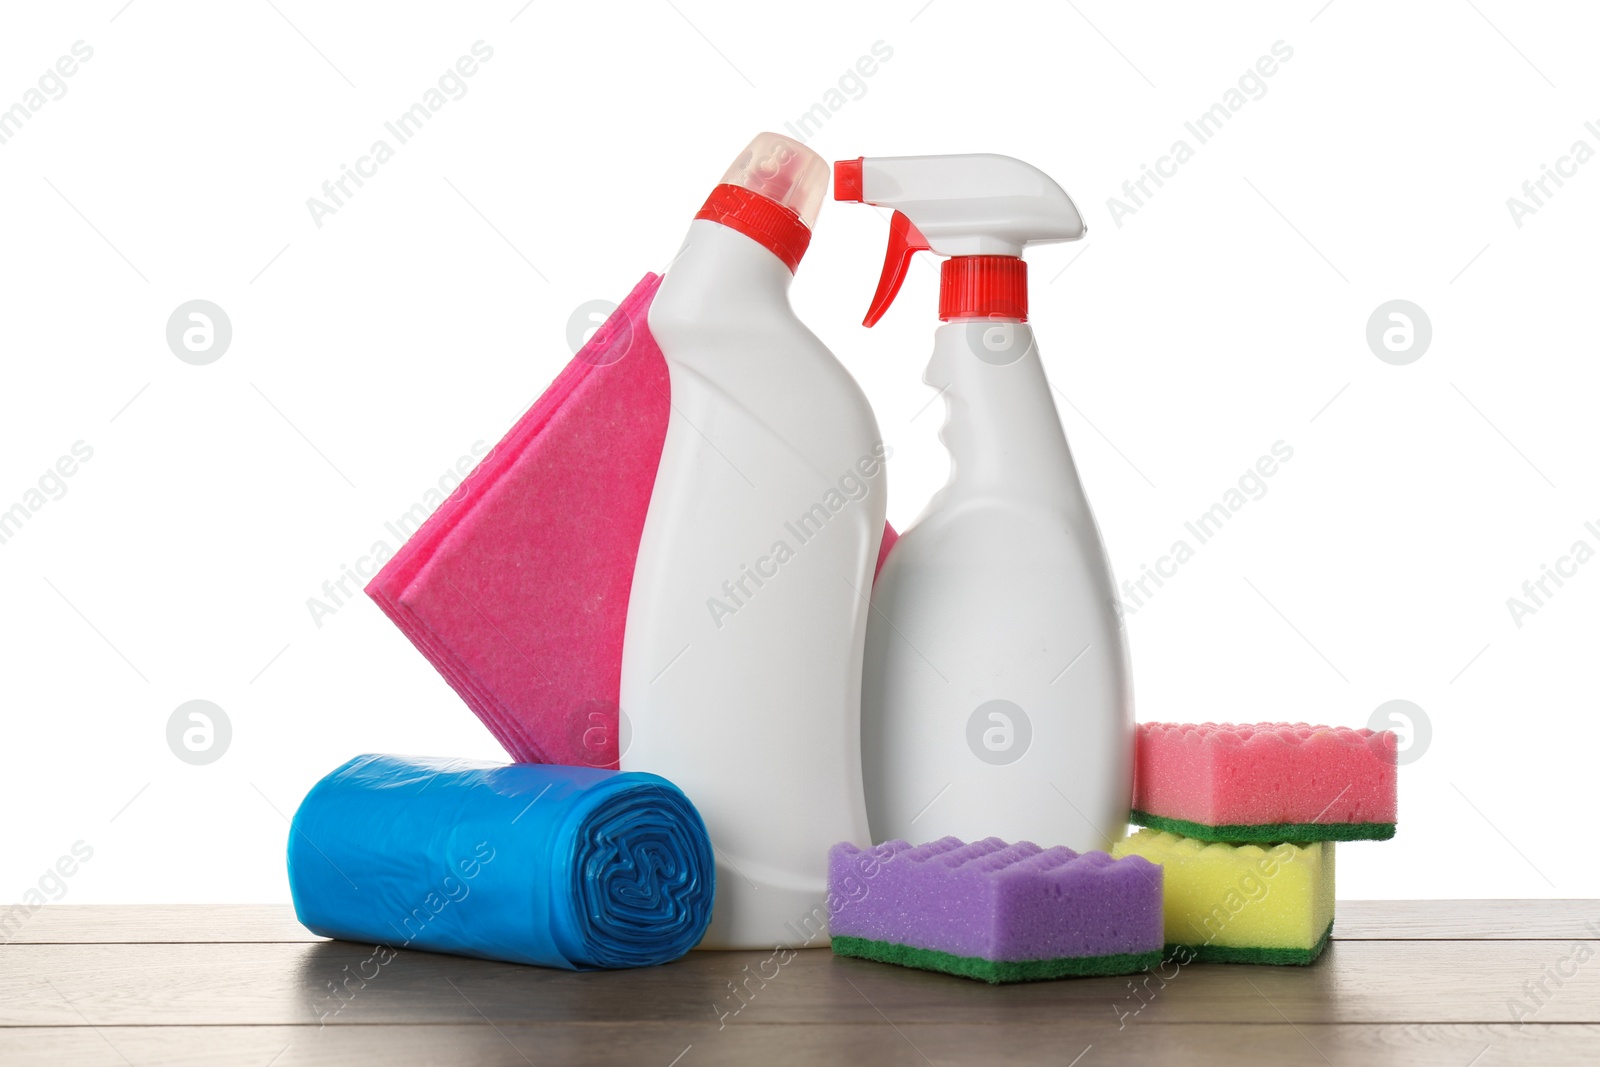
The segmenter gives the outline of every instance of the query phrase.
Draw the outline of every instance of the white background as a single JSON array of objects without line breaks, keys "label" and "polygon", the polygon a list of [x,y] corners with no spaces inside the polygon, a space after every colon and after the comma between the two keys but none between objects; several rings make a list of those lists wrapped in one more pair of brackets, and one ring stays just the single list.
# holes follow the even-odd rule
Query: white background
[{"label": "white background", "polygon": [[[1135,578],[1280,439],[1294,458],[1128,622],[1140,719],[1365,723],[1384,701],[1413,700],[1431,721],[1432,741],[1402,772],[1399,837],[1340,848],[1341,897],[1600,896],[1600,861],[1583,846],[1593,796],[1600,561],[1587,564],[1518,628],[1505,602],[1597,523],[1593,237],[1600,203],[1600,160],[1583,167],[1518,228],[1505,202],[1600,121],[1593,10],[1502,2],[1160,5],[959,3],[765,5],[661,0],[614,11],[588,4],[328,5],[104,0],[93,4],[9,6],[0,19],[0,108],[14,104],[80,39],[94,55],[1,149],[0,509],[15,504],[80,439],[94,454],[0,551],[5,773],[0,898],[18,899],[79,839],[94,853],[65,884],[64,902],[285,901],[285,819],[318,776],[362,750],[497,758],[498,745],[364,596],[315,623],[306,605],[477,442],[493,443],[566,362],[568,319],[586,300],[619,299],[645,271],[664,267],[707,191],[752,133],[796,120],[881,40],[894,54],[842,100],[810,144],[826,157],[990,150],[1025,158],[1059,178],[1090,221],[1087,241],[1033,252],[1033,318],[1066,427],[1119,577]],[[903,527],[945,476],[939,409],[919,380],[935,322],[936,271],[920,265],[880,327],[861,329],[888,227],[875,211],[828,202],[793,293],[798,310],[864,384],[893,448],[891,518]],[[481,39],[494,57],[320,229],[305,205]],[[217,363],[191,367],[166,347],[167,316],[195,297],[223,306],[235,336]],[[217,763],[190,767],[166,747],[168,715],[196,697],[225,708],[234,738]],[[1425,308],[1435,337],[1410,366],[1382,363],[1364,340],[1373,309],[1399,297]],[[1185,130],[1281,40],[1294,54],[1207,144]],[[1195,156],[1119,226],[1106,203],[1182,137]]]}]

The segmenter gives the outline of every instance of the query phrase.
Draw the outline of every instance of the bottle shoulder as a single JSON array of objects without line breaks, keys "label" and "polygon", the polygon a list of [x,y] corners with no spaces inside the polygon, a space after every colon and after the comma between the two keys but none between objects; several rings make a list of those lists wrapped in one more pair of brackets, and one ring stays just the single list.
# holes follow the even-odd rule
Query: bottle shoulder
[{"label": "bottle shoulder", "polygon": [[796,315],[787,297],[791,274],[774,256],[745,236],[704,220],[695,222],[681,254],[669,270],[648,311],[648,328],[668,363],[675,413],[726,448],[738,445],[721,439],[718,433],[737,424],[719,419],[718,414],[735,408],[802,453],[824,463],[827,470],[854,459],[879,438],[875,417],[860,385],[826,345]]},{"label": "bottle shoulder", "polygon": [[834,380],[855,387],[854,380],[825,343],[796,315],[789,301],[786,286],[776,286],[732,269],[716,271],[716,278],[693,274],[686,280],[678,273],[681,263],[666,277],[647,314],[648,329],[670,366],[679,365],[721,382],[724,378],[796,382]]}]

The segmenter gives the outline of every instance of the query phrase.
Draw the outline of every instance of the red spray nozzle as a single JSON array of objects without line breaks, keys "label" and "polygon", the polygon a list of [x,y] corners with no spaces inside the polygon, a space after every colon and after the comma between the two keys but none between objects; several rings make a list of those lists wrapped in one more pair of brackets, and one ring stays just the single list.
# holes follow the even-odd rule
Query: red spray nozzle
[{"label": "red spray nozzle", "polygon": [[835,161],[834,166],[834,197],[835,201],[854,202],[863,202],[862,177],[864,156],[853,160]]}]

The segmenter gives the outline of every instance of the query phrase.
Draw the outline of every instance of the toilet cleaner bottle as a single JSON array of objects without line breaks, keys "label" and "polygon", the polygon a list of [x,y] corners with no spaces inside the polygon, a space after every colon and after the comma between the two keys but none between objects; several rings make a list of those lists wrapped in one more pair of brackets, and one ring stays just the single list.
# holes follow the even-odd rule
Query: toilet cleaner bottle
[{"label": "toilet cleaner bottle", "polygon": [[1002,837],[1082,850],[1104,848],[1124,834],[1131,800],[1134,728],[1128,660],[1107,558],[1067,444],[1028,320],[1026,246],[1082,238],[1086,228],[1071,199],[1050,177],[1025,162],[993,154],[856,159],[835,164],[835,198],[893,208],[888,256],[865,325],[874,324],[893,301],[916,250],[943,255],[938,328],[924,381],[943,396],[948,414],[940,436],[952,456],[950,480],[894,545],[877,579],[867,634],[863,697],[863,768],[874,840]]},{"label": "toilet cleaner bottle", "polygon": [[769,133],[757,136],[712,191],[650,305],[647,324],[670,369],[671,406],[668,428],[633,576],[623,649],[620,703],[632,731],[620,766],[662,774],[683,789],[701,812],[715,847],[717,881],[712,926],[700,947],[758,949],[827,945],[827,851],[837,841],[869,845],[859,751],[862,654],[871,582],[885,523],[885,451],[868,401],[850,374],[794,314],[788,292],[826,190],[828,164],[795,140]]}]

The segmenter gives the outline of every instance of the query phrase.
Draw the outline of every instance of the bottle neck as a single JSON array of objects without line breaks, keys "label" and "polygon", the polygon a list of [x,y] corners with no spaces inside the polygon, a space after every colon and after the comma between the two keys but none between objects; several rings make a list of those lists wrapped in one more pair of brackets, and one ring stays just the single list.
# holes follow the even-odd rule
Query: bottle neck
[{"label": "bottle neck", "polygon": [[942,263],[939,316],[945,321],[979,318],[1027,321],[1027,265],[1021,257],[1001,255],[970,255],[946,258]]}]

